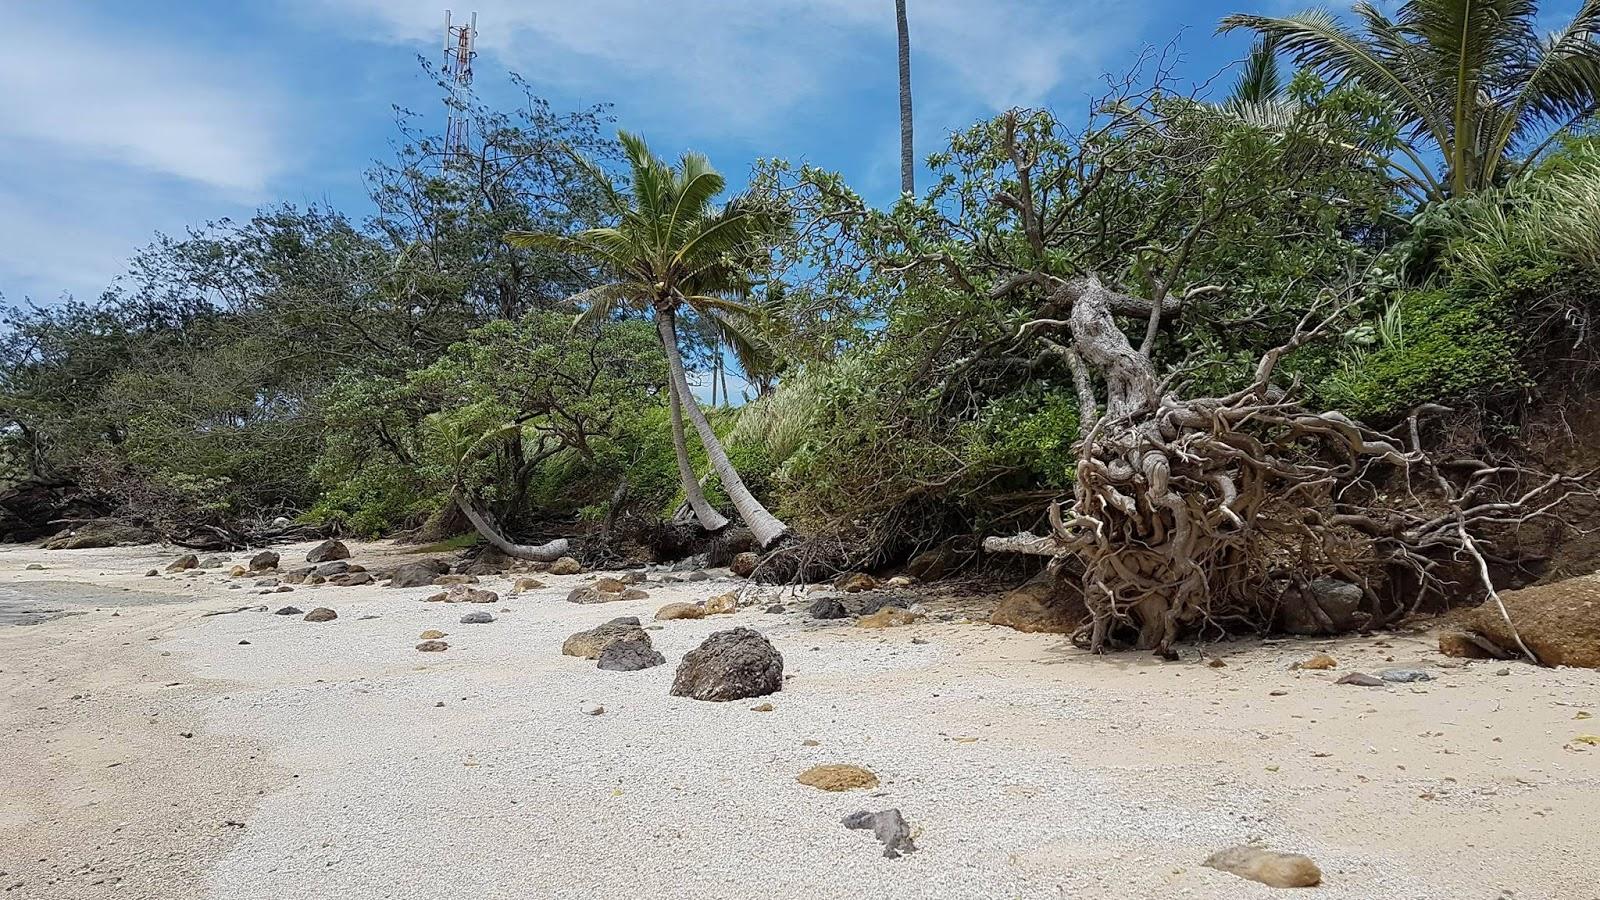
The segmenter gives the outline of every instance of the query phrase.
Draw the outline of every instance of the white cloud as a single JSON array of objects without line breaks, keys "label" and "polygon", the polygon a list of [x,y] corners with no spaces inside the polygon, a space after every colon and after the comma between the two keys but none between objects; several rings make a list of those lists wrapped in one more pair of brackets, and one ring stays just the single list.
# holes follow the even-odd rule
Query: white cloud
[{"label": "white cloud", "polygon": [[9,16],[7,51],[0,55],[0,236],[0,292],[8,302],[51,302],[64,293],[91,299],[111,283],[131,253],[151,240],[157,230],[180,231],[186,223],[238,212],[267,197],[269,182],[287,169],[279,89],[247,81],[249,60],[141,38],[128,23],[98,20],[63,9]]},{"label": "white cloud", "polygon": [[[648,87],[652,98],[680,113],[693,111],[739,117],[739,128],[782,122],[785,112],[870,79],[876,86],[891,69],[895,26],[892,4],[859,0],[655,0],[463,0],[457,5],[479,11],[481,52],[532,77],[616,97],[619,85]],[[1125,4],[1112,13],[1108,0],[919,0],[909,5],[915,83],[960,94],[989,110],[1043,102],[1052,91],[1096,77],[1107,53],[1123,49],[1140,21]],[[314,7],[344,15],[370,38],[443,47],[440,0],[301,0]]]},{"label": "white cloud", "polygon": [[7,51],[0,55],[0,163],[15,164],[30,157],[102,162],[174,177],[240,194],[259,193],[283,164],[275,129],[277,109],[273,90],[252,85],[226,61],[186,52],[184,47],[146,44],[130,36],[103,34],[87,22],[66,17],[29,14],[8,17]]}]

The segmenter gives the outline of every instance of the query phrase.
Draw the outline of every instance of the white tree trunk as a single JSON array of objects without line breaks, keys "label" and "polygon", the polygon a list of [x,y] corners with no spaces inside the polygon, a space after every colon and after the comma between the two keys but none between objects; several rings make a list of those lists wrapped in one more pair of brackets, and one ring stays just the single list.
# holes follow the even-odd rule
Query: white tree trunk
[{"label": "white tree trunk", "polygon": [[700,437],[712,468],[717,474],[726,493],[762,548],[768,548],[789,533],[789,527],[767,510],[750,492],[727,456],[726,452],[694,398],[688,384],[678,348],[674,314],[668,312],[657,315],[658,329],[668,361],[670,375],[691,421]]},{"label": "white tree trunk", "polygon": [[525,545],[513,543],[499,532],[486,515],[475,507],[462,490],[456,490],[455,497],[457,504],[478,532],[493,546],[506,555],[514,558],[540,562],[551,562],[569,553],[569,542],[563,538],[554,540],[542,545]]},{"label": "white tree trunk", "polygon": [[[730,521],[713,507],[706,498],[689,455],[683,421],[682,407],[677,383],[678,377],[669,377],[669,404],[672,434],[677,463],[687,503],[702,527],[709,532],[721,531]],[[674,358],[674,354],[669,356],[669,366]]]}]

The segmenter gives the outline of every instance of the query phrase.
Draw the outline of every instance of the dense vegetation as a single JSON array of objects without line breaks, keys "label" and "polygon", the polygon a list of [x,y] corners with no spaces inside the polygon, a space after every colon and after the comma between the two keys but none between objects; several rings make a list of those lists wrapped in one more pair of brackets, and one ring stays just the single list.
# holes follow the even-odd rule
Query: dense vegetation
[{"label": "dense vegetation", "polygon": [[[1469,412],[1480,444],[1509,436],[1550,391],[1591,377],[1600,268],[1600,146],[1587,133],[1600,78],[1593,2],[1552,42],[1534,40],[1532,3],[1411,3],[1392,21],[1364,7],[1358,33],[1323,15],[1227,20],[1264,36],[1231,98],[1190,95],[1148,56],[1081,120],[1046,109],[1018,109],[960,130],[931,160],[932,185],[883,209],[866,204],[837,174],[769,159],[754,166],[746,193],[718,204],[724,181],[702,156],[667,165],[630,135],[611,142],[603,109],[558,114],[534,97],[516,116],[475,109],[475,147],[443,163],[435,140],[410,131],[396,159],[370,171],[374,216],[359,223],[332,209],[279,207],[156,242],[133,260],[127,278],[96,301],[6,309],[0,356],[0,457],[7,479],[74,477],[157,526],[190,516],[236,521],[280,515],[369,536],[419,528],[440,539],[466,530],[462,498],[516,536],[585,533],[599,554],[675,521],[716,527],[737,516],[771,544],[789,530],[834,541],[836,566],[888,564],[950,536],[1035,530],[1081,475],[1078,448],[1111,372],[1090,368],[1070,338],[1058,286],[1094,278],[1114,290],[1111,313],[1169,390],[1191,397],[1223,396],[1252,384],[1264,353],[1288,343],[1276,375],[1302,403],[1386,428],[1426,402]],[[684,372],[721,384],[720,401],[700,415]],[[735,359],[755,394],[734,408],[724,382]]]}]

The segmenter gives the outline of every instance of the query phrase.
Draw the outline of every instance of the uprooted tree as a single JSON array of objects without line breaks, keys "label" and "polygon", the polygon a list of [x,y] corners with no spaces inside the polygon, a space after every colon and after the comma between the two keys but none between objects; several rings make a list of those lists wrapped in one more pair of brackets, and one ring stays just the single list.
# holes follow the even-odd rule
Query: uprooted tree
[{"label": "uprooted tree", "polygon": [[[793,191],[853,238],[830,288],[857,283],[897,294],[903,309],[926,297],[964,297],[968,315],[919,323],[917,371],[956,404],[982,403],[985,378],[1057,379],[1073,386],[1078,408],[1070,502],[1048,506],[1049,533],[988,538],[989,550],[1047,555],[1059,577],[1077,582],[1089,616],[1074,639],[1096,651],[1127,646],[1165,651],[1180,637],[1269,628],[1291,621],[1329,632],[1391,621],[1437,593],[1462,592],[1464,578],[1492,597],[1490,535],[1542,515],[1582,486],[1574,479],[1469,459],[1434,460],[1422,440],[1429,407],[1402,420],[1394,433],[1373,429],[1306,399],[1299,374],[1335,364],[1315,345],[1344,326],[1369,296],[1386,237],[1368,222],[1399,221],[1400,193],[1374,162],[1394,135],[1380,102],[1354,88],[1326,92],[1307,79],[1273,122],[1245,121],[1235,112],[1171,92],[1158,71],[1154,87],[1139,88],[1131,76],[1098,104],[1085,131],[1069,134],[1048,112],[1018,109],[960,135],[932,163],[943,177],[927,198],[878,216],[816,176]],[[965,338],[968,350],[952,360],[947,347]]]}]

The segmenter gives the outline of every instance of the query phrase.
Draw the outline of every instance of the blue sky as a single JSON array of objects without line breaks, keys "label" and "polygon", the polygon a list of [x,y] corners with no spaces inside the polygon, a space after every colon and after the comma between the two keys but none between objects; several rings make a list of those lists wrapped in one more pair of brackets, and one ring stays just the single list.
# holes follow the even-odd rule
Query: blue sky
[{"label": "blue sky", "polygon": [[[396,134],[392,106],[400,104],[444,122],[438,89],[419,72],[417,54],[440,57],[444,6],[479,14],[478,94],[514,103],[506,72],[521,72],[558,109],[610,101],[620,125],[643,132],[663,155],[698,148],[736,179],[754,157],[780,155],[838,169],[871,200],[886,202],[897,192],[898,142],[894,16],[892,0],[344,0],[271,0],[237,3],[136,0],[10,4],[8,50],[0,58],[0,294],[8,301],[54,302],[66,293],[92,299],[122,270],[129,254],[156,235],[276,202],[327,202],[360,218],[368,211],[362,175],[371,159],[387,156]],[[1244,55],[1247,35],[1213,36],[1219,17],[1238,10],[1282,14],[1302,7],[1296,0],[1149,0],[909,0],[918,155],[938,149],[946,132],[1013,105],[1049,105],[1064,113],[1080,113],[1103,72],[1126,69],[1142,47],[1179,36],[1186,76],[1202,79]],[[1550,2],[1548,14],[1574,5]]]}]

